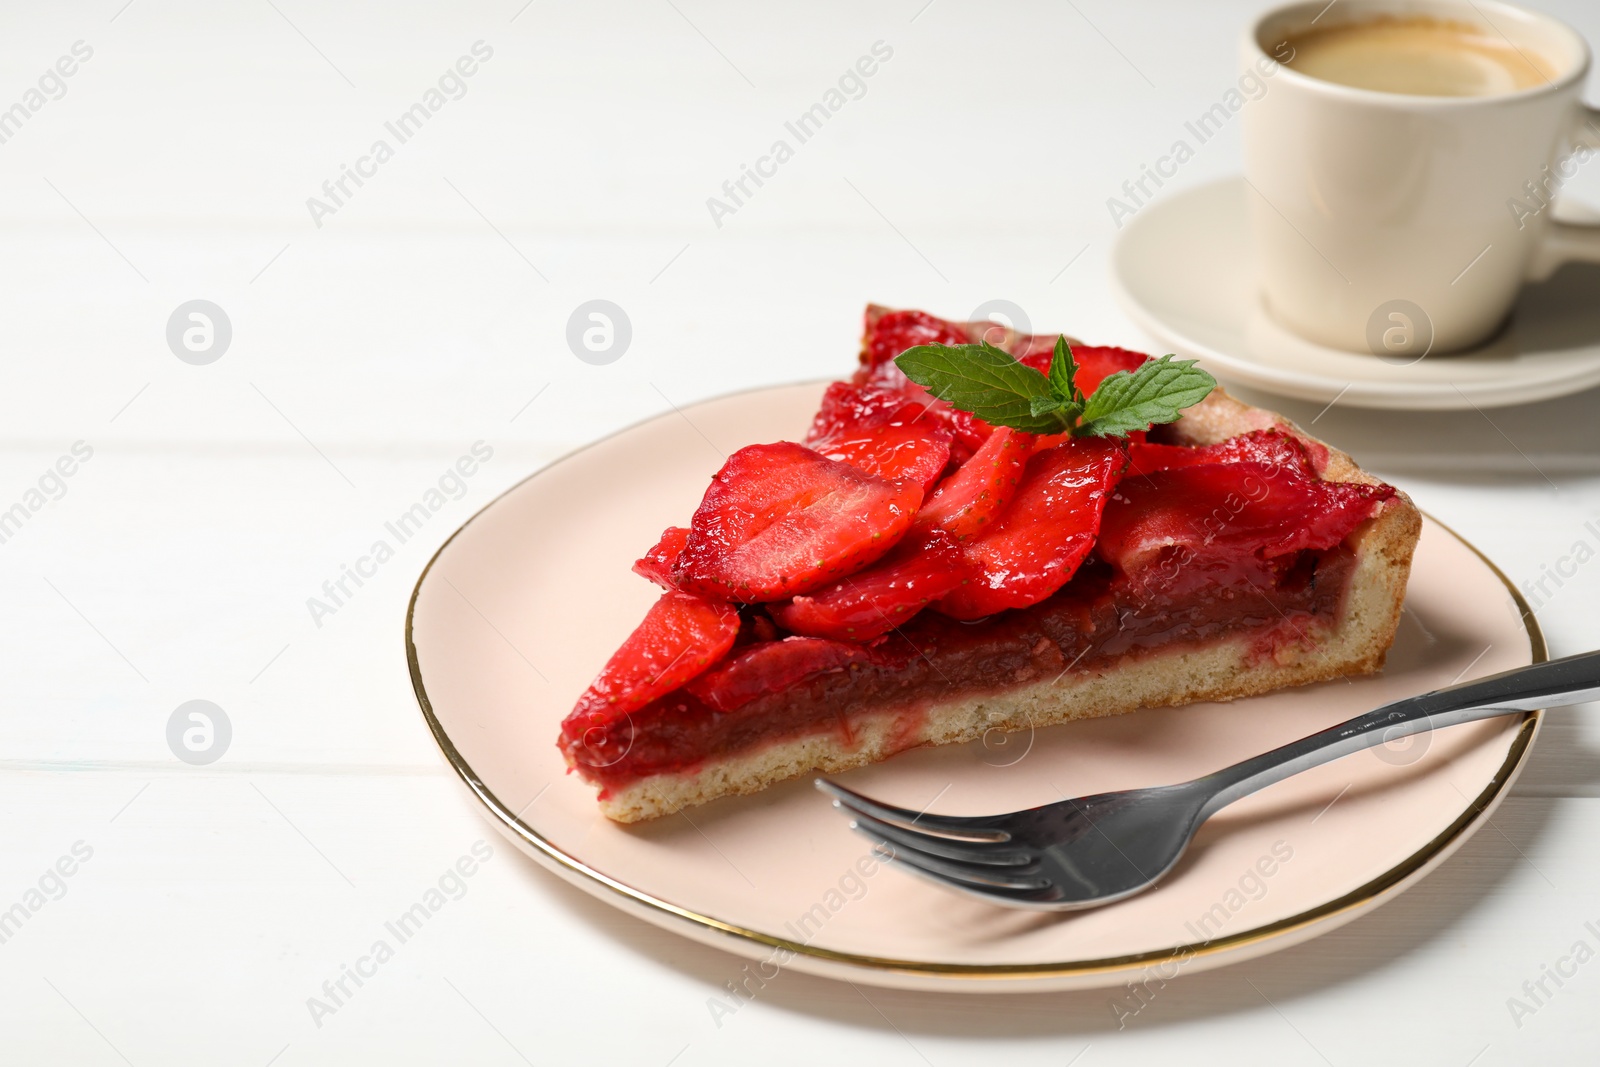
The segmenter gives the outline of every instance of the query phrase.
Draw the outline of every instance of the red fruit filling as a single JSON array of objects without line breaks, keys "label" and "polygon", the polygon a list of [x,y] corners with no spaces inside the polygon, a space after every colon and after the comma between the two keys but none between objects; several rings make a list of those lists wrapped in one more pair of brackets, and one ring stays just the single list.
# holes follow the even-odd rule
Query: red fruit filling
[{"label": "red fruit filling", "polygon": [[691,522],[690,532],[672,575],[677,586],[712,597],[739,602],[772,601],[810,592],[868,565],[886,553],[904,533],[923,497],[920,484],[889,482],[790,442],[745,447],[731,456],[713,480]]},{"label": "red fruit filling", "polygon": [[1279,648],[1299,647],[1337,617],[1355,557],[1341,546],[1321,553],[1305,552],[1267,588],[1212,587],[1173,596],[1133,588],[1093,555],[1064,588],[1038,605],[993,616],[977,626],[927,611],[860,651],[860,657],[763,688],[743,703],[721,696],[713,706],[692,685],[671,693],[598,733],[588,747],[565,746],[582,774],[608,791],[659,773],[693,772],[709,760],[778,742],[824,734],[852,745],[867,722],[893,709],[904,748],[917,744],[929,704],[1050,680],[1069,668],[1092,673],[1176,644],[1202,645],[1245,635],[1255,638],[1259,655],[1270,656]]},{"label": "red fruit filling", "polygon": [[713,710],[726,712],[735,710],[762,696],[780,692],[814,675],[834,671],[869,658],[864,649],[858,645],[802,636],[793,636],[750,646],[736,653],[725,662],[690,682],[684,690]]}]

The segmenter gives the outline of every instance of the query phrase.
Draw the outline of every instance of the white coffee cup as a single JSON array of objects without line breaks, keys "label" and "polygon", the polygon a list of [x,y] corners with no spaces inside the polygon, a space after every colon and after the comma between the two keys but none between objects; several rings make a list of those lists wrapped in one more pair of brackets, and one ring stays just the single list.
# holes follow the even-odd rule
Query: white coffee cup
[{"label": "white coffee cup", "polygon": [[1590,64],[1589,48],[1576,32],[1557,20],[1493,0],[1344,0],[1336,6],[1316,0],[1274,9],[1250,27],[1243,45],[1243,67],[1256,73],[1291,57],[1287,40],[1308,29],[1391,16],[1419,16],[1480,26],[1544,61],[1555,72],[1549,81],[1524,90],[1489,96],[1419,96],[1352,88],[1279,66],[1265,94],[1244,110],[1244,155],[1261,295],[1269,315],[1296,334],[1326,346],[1408,360],[1474,347],[1501,329],[1524,282],[1545,278],[1566,260],[1600,261],[1600,228],[1555,221],[1548,205],[1561,179],[1600,148],[1600,114],[1578,99]]}]

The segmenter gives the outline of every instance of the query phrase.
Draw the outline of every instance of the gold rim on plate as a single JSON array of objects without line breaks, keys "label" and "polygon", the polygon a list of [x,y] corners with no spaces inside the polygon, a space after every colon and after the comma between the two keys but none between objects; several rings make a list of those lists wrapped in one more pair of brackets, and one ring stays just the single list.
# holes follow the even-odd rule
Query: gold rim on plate
[{"label": "gold rim on plate", "polygon": [[[1445,830],[1403,861],[1358,888],[1314,908],[1259,927],[1211,940],[1117,957],[1038,964],[957,964],[875,957],[825,949],[745,928],[661,899],[600,872],[554,845],[504,805],[464,759],[435,715],[424,684],[413,635],[414,612],[424,581],[444,551],[474,520],[534,478],[598,444],[653,420],[658,415],[617,431],[565,455],[514,484],[478,510],[440,545],[420,574],[409,601],[405,621],[405,648],[412,687],[424,718],[444,758],[476,798],[508,830],[561,870],[597,885],[648,911],[686,922],[702,931],[726,934],[773,950],[868,970],[938,978],[1029,981],[1136,971],[1168,963],[1178,964],[1278,938],[1367,905],[1416,876],[1444,854],[1468,828],[1494,806],[1520,770],[1542,719],[1543,710],[1526,712],[1505,758],[1489,783]],[[1533,664],[1549,659],[1545,640],[1530,607],[1508,577],[1485,554],[1450,527],[1422,513],[1481,559],[1509,592],[1527,632]]]}]

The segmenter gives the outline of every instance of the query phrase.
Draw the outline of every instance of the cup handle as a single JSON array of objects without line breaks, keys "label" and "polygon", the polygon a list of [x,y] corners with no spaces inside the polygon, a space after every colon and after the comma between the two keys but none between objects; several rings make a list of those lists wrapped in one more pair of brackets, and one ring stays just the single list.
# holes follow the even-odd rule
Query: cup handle
[{"label": "cup handle", "polygon": [[[1544,239],[1530,263],[1529,280],[1542,282],[1564,263],[1574,261],[1600,262],[1600,223],[1574,223],[1562,221],[1552,217],[1549,221]],[[1576,110],[1570,140],[1573,150],[1600,152],[1600,110],[1579,104]]]}]

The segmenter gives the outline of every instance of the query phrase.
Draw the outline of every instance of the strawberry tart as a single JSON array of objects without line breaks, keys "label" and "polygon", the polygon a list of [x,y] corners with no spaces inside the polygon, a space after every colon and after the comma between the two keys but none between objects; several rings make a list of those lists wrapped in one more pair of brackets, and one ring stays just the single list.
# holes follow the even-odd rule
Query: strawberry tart
[{"label": "strawberry tart", "polygon": [[668,528],[634,567],[664,591],[563,721],[558,742],[571,770],[598,788],[600,811],[617,822],[641,821],[813,772],[840,772],[910,749],[1156,706],[1231,699],[1380,669],[1397,624],[1421,517],[1407,497],[1277,415],[1232,399],[1193,363],[1014,332],[993,323],[952,323],[921,312],[869,308],[858,370],[829,388],[803,441],[754,444],[729,456],[685,526]]}]

